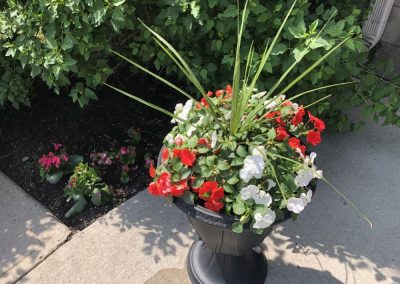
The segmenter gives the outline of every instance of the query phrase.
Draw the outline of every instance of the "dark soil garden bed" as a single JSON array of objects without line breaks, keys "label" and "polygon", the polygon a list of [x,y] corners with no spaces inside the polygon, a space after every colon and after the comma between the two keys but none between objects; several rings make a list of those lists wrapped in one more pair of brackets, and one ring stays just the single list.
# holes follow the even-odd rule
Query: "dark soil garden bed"
[{"label": "dark soil garden bed", "polygon": [[[44,87],[38,87],[36,91],[37,95],[32,101],[32,107],[22,109],[18,111],[13,109],[0,110],[0,170],[12,179],[27,192],[36,199],[73,230],[80,230],[89,225],[97,218],[145,188],[149,180],[148,171],[143,156],[147,151],[156,157],[163,138],[171,127],[170,118],[156,111],[142,105],[105,87],[100,92],[98,101],[93,101],[86,107],[82,109],[65,94],[56,96]],[[131,174],[132,179],[126,186],[120,182],[118,169],[112,167],[103,172],[102,178],[112,189],[114,200],[112,204],[97,207],[90,203],[83,212],[70,219],[65,219],[64,215],[73,204],[67,203],[63,191],[69,177],[64,177],[57,185],[51,185],[39,177],[38,158],[50,150],[53,143],[62,143],[69,154],[78,154],[84,156],[86,162],[90,162],[90,154],[94,152],[106,151],[113,147],[124,144],[126,137],[126,132],[130,127],[141,128],[142,141],[136,146],[137,154],[137,170]],[[173,92],[153,80],[142,75],[131,79],[129,84],[123,84],[125,89],[154,103],[161,105],[172,111],[178,99],[184,101],[181,97],[172,94]]]}]

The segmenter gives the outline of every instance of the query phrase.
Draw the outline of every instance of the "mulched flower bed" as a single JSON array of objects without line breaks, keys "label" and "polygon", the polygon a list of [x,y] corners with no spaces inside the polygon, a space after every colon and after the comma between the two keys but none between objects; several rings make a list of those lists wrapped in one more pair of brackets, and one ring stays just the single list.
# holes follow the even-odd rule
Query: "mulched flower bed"
[{"label": "mulched flower bed", "polygon": [[[156,157],[163,139],[171,127],[170,118],[144,106],[107,88],[103,88],[100,92],[98,101],[93,101],[83,109],[77,104],[72,103],[72,99],[65,94],[56,96],[42,86],[35,91],[38,95],[32,100],[32,108],[23,108],[19,111],[12,109],[0,110],[0,170],[6,174],[28,193],[36,199],[73,230],[80,230],[91,224],[94,220],[142,190],[146,188],[148,181],[148,171],[143,156],[147,151]],[[73,204],[66,202],[63,189],[69,179],[65,176],[58,184],[52,185],[40,178],[38,167],[38,158],[50,150],[53,143],[62,143],[69,154],[78,154],[84,156],[86,162],[90,162],[90,153],[104,151],[123,144],[126,139],[126,132],[130,127],[141,128],[142,140],[136,147],[138,169],[131,174],[132,180],[125,186],[120,181],[120,175],[117,168],[110,167],[102,172],[102,178],[112,189],[114,200],[112,204],[97,207],[90,203],[83,212],[70,219],[65,219],[64,215]],[[129,84],[122,84],[124,89],[157,104],[161,105],[172,111],[178,100],[185,101],[180,96],[172,95],[172,91],[144,76],[130,78]]]}]

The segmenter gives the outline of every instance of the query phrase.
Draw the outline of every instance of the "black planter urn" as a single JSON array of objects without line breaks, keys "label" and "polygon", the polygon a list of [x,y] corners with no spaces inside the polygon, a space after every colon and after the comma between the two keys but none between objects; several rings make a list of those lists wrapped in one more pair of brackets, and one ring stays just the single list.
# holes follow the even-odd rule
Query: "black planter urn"
[{"label": "black planter urn", "polygon": [[[242,233],[236,233],[232,231],[232,225],[240,220],[239,218],[219,213],[213,212],[201,206],[186,203],[183,199],[178,198],[174,198],[174,205],[186,214],[199,237],[200,238],[191,245],[187,259],[187,269],[190,280],[196,284],[254,284],[265,283],[267,275],[267,260],[260,246],[266,237],[272,232],[273,226],[290,218],[291,215],[289,211],[285,210],[283,219],[276,222],[268,228],[261,234],[257,234],[252,231],[249,223],[244,225]],[[313,180],[307,188],[311,190],[315,193],[317,181]],[[161,150],[158,159],[158,165],[161,165]]]},{"label": "black planter urn", "polygon": [[264,254],[259,246],[270,232],[272,231],[272,227],[265,230],[263,234],[259,235],[251,231],[249,226],[245,226],[242,233],[236,233],[232,231],[232,224],[239,220],[234,217],[210,211],[201,206],[191,205],[186,203],[181,199],[175,199],[174,204],[181,210],[188,215],[190,221],[199,236],[199,240],[195,241],[190,248],[187,260],[187,266],[188,274],[192,283],[211,284],[253,284],[264,283],[267,275],[267,261]]}]

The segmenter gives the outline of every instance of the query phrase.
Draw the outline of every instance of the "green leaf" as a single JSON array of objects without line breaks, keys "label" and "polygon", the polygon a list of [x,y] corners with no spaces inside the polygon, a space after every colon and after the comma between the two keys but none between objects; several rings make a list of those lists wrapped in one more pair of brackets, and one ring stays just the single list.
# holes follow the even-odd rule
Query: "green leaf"
[{"label": "green leaf", "polygon": [[229,193],[233,193],[234,191],[234,187],[232,185],[228,184],[224,184],[224,185],[223,187],[225,192]]},{"label": "green leaf", "polygon": [[74,43],[72,38],[68,33],[64,38],[61,48],[63,50],[67,50],[73,47]]},{"label": "green leaf", "polygon": [[243,231],[243,224],[240,222],[236,222],[232,224],[232,231],[236,233],[242,233]]},{"label": "green leaf", "polygon": [[267,136],[270,140],[274,140],[276,137],[276,132],[274,128],[272,128],[267,132]]},{"label": "green leaf", "polygon": [[239,145],[236,151],[237,155],[238,155],[243,158],[247,157],[248,153],[245,146],[241,145]]},{"label": "green leaf", "polygon": [[236,184],[240,181],[238,177],[236,175],[234,176],[233,176],[227,180],[227,183],[231,185],[235,185]]},{"label": "green leaf", "polygon": [[101,191],[99,188],[95,188],[91,194],[91,202],[96,206],[100,206],[102,202],[100,201],[102,200]]},{"label": "green leaf", "polygon": [[333,37],[338,37],[343,31],[345,26],[345,22],[346,21],[342,20],[337,23],[326,28],[325,31],[327,33]]},{"label": "green leaf", "polygon": [[45,40],[47,47],[49,47],[51,49],[56,49],[58,46],[57,42],[54,38],[46,37],[46,40]]},{"label": "green leaf", "polygon": [[290,33],[294,36],[293,37],[300,39],[305,37],[306,35],[306,29],[305,24],[303,19],[300,21],[299,21],[295,27],[290,27],[288,28]]},{"label": "green leaf", "polygon": [[66,217],[64,218],[70,218],[83,211],[87,203],[87,202],[84,196],[82,195],[81,194],[76,202],[64,216]]},{"label": "green leaf", "polygon": [[230,168],[230,167],[229,163],[225,160],[218,160],[217,167],[220,170],[226,170]]},{"label": "green leaf", "polygon": [[194,204],[194,193],[187,191],[186,190],[181,198],[184,200],[185,203],[192,205]]},{"label": "green leaf", "polygon": [[240,201],[236,201],[233,205],[233,211],[236,215],[240,216],[245,213],[247,209],[246,205],[242,202]]},{"label": "green leaf", "polygon": [[287,49],[287,45],[283,43],[280,43],[276,45],[273,49],[271,53],[271,55],[279,55],[285,53]]},{"label": "green leaf", "polygon": [[237,15],[237,9],[236,5],[229,5],[225,11],[223,13],[223,17],[229,18],[234,17],[238,16]]},{"label": "green leaf", "polygon": [[59,182],[63,176],[63,171],[60,171],[56,172],[52,174],[46,174],[46,180],[51,184],[55,184]]}]

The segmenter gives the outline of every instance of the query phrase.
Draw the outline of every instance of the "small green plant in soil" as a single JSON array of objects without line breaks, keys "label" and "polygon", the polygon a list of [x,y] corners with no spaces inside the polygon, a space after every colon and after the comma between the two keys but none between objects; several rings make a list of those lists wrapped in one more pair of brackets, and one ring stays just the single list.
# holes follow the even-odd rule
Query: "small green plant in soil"
[{"label": "small green plant in soil", "polygon": [[44,155],[38,160],[40,171],[40,176],[44,179],[46,179],[49,183],[54,184],[58,183],[63,176],[72,172],[76,165],[83,161],[83,157],[78,155],[68,155],[65,151],[62,144],[54,143],[53,146],[53,151],[48,152],[48,154]]},{"label": "small green plant in soil", "polygon": [[75,203],[71,208],[65,215],[66,218],[69,218],[83,211],[87,203],[86,197],[90,198],[90,200],[94,205],[99,206],[112,200],[112,194],[108,186],[104,183],[102,181],[100,177],[94,168],[90,167],[87,163],[80,163],[74,170],[73,174],[70,178],[68,184],[64,189],[64,192],[67,197],[68,202],[74,199]]}]

